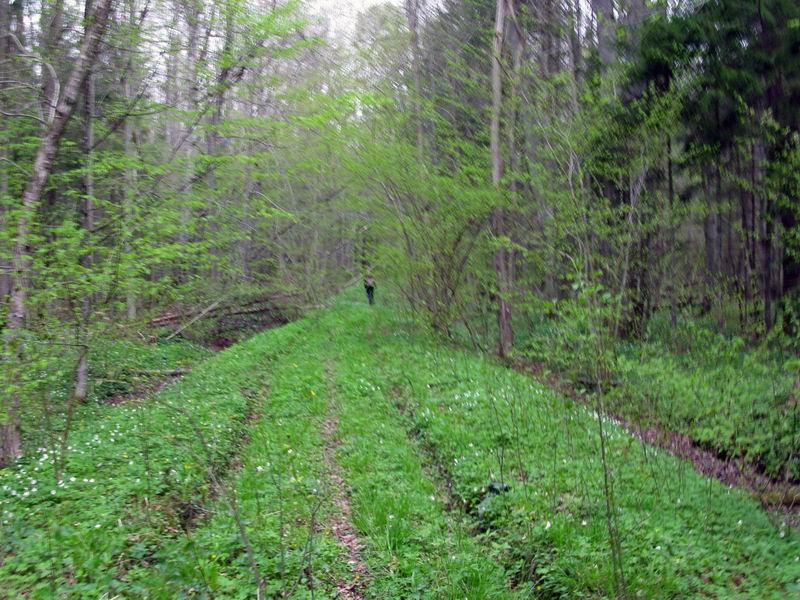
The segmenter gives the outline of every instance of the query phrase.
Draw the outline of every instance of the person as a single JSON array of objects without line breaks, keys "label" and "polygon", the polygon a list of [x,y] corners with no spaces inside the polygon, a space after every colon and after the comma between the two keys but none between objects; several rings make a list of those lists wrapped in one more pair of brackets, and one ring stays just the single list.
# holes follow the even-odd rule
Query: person
[{"label": "person", "polygon": [[368,274],[364,279],[364,285],[366,292],[367,298],[370,305],[374,305],[374,299],[375,281],[371,274]]}]

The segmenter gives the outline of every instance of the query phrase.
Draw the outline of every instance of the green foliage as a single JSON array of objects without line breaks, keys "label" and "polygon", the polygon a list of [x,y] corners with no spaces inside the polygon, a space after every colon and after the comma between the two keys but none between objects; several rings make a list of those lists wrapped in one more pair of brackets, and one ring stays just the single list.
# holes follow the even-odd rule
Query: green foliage
[{"label": "green foliage", "polygon": [[[349,489],[350,511],[370,573],[365,594],[373,598],[599,597],[612,595],[596,415],[484,357],[443,346],[385,306],[367,307],[356,289],[341,296],[332,308],[286,327],[261,334],[206,361],[183,380],[146,403],[102,408],[72,436],[64,480],[52,481],[52,452],[46,448],[0,475],[3,563],[0,569],[3,595],[82,597],[119,594],[131,598],[171,598],[189,595],[242,599],[255,593],[252,565],[236,520],[244,526],[268,593],[299,598],[334,595],[337,581],[353,581],[346,552],[328,524],[340,511],[329,475],[335,468]],[[792,529],[776,529],[758,506],[743,494],[697,476],[688,465],[643,445],[606,417],[607,440],[629,590],[644,597],[677,598],[692,596],[783,598],[797,592],[799,543]]]},{"label": "green foliage", "polygon": [[[192,510],[213,494],[211,473],[224,473],[245,431],[250,400],[246,392],[261,380],[253,374],[275,357],[292,331],[287,331],[276,339],[276,346],[266,346],[245,360],[241,351],[231,351],[208,360],[206,368],[196,370],[146,403],[133,402],[117,406],[101,405],[85,410],[69,439],[61,478],[56,480],[59,447],[47,442],[15,466],[0,471],[0,512],[2,516],[0,595],[13,598],[24,593],[36,598],[100,596],[134,590],[119,580],[123,573],[149,561],[167,539],[178,534],[191,518]],[[115,369],[136,364],[155,364],[146,354],[130,359],[131,345],[119,344],[103,355]],[[153,354],[167,355],[163,348]]]},{"label": "green foliage", "polygon": [[[376,399],[405,405],[409,432],[415,432],[452,494],[451,505],[463,507],[484,545],[510,571],[520,591],[535,597],[592,597],[612,595],[596,415],[517,374],[499,368],[489,360],[438,346],[384,313],[376,317],[364,316],[356,322],[376,340],[362,356],[379,373],[366,381],[376,387]],[[777,532],[758,506],[743,494],[697,476],[688,465],[641,444],[608,418],[604,418],[629,592],[644,597],[684,597],[707,594],[719,597],[753,596],[779,598],[796,591],[798,568],[795,560],[797,541],[790,531]],[[509,491],[491,497],[487,491],[491,485],[506,484]]]},{"label": "green foliage", "polygon": [[[798,479],[798,416],[794,388],[797,361],[780,355],[766,347],[749,348],[739,337],[726,338],[692,316],[681,317],[679,327],[672,327],[669,314],[658,314],[651,323],[647,340],[622,342],[606,338],[602,363],[610,366],[608,409],[632,422],[686,435],[699,444],[726,458],[741,459],[775,478]],[[572,302],[564,302],[553,319],[540,319],[526,341],[528,357],[574,382],[579,389],[591,391],[597,384],[583,357],[589,327],[587,310]]]}]

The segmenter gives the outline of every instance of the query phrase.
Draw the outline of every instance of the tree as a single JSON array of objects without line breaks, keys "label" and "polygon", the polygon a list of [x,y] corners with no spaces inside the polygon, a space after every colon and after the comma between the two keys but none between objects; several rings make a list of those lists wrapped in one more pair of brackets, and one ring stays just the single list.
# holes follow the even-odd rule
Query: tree
[{"label": "tree", "polygon": [[[507,0],[497,0],[492,59],[492,109],[490,138],[492,162],[492,182],[500,191],[504,173],[504,167],[500,141],[501,115],[503,107],[503,56],[505,44],[505,32],[507,25]],[[495,270],[497,279],[498,301],[497,315],[499,335],[498,350],[501,357],[509,356],[513,343],[513,332],[511,322],[511,307],[508,296],[510,292],[509,260],[505,246],[505,216],[502,206],[496,208],[492,216],[492,232],[496,239],[498,246],[495,253]]]},{"label": "tree", "polygon": [[[87,24],[80,52],[55,109],[53,119],[47,130],[37,151],[31,176],[22,196],[22,212],[18,219],[13,255],[13,279],[10,297],[10,308],[6,330],[10,353],[20,359],[24,356],[24,344],[23,331],[25,327],[27,290],[31,260],[31,248],[29,242],[30,224],[49,176],[58,147],[67,125],[76,107],[81,88],[97,57],[106,27],[113,0],[100,0]],[[0,427],[0,465],[5,465],[20,455],[21,447],[19,424],[20,397],[18,390],[14,390],[6,410],[4,422]]]}]

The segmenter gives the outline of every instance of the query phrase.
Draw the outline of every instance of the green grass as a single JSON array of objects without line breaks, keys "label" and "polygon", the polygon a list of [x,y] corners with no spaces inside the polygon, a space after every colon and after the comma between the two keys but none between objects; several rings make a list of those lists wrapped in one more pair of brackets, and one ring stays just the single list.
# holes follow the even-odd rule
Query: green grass
[{"label": "green grass", "polygon": [[129,340],[122,339],[98,343],[90,356],[90,380],[89,401],[102,401],[115,396],[134,393],[144,381],[158,377],[167,372],[197,364],[213,355],[210,350],[180,339],[146,344]]},{"label": "green grass", "polygon": [[[85,423],[73,436],[64,486],[52,481],[50,457],[39,454],[0,475],[0,597],[79,598],[118,594],[126,598],[254,598],[253,566],[237,522],[243,527],[269,597],[334,598],[338,584],[352,580],[347,556],[330,525],[337,510],[325,460],[324,420],[337,420],[335,467],[349,486],[351,513],[370,573],[363,594],[370,598],[562,598],[611,596],[613,591],[597,415],[476,354],[445,346],[397,315],[390,306],[365,307],[353,290],[310,318],[259,335],[212,358],[149,404],[103,408],[94,423]],[[650,598],[718,597],[788,598],[800,593],[800,541],[793,529],[777,528],[746,495],[698,476],[689,465],[642,445],[606,418],[609,464],[626,581],[631,596]]]},{"label": "green grass", "polygon": [[[62,480],[55,480],[54,453],[49,447],[40,448],[14,467],[0,471],[0,561],[0,597],[17,597],[24,592],[35,598],[70,597],[97,597],[129,590],[122,580],[128,573],[149,564],[166,539],[180,536],[182,523],[192,506],[200,506],[211,493],[209,470],[224,470],[245,431],[250,408],[250,390],[259,388],[269,373],[269,365],[292,341],[290,329],[273,338],[274,344],[247,343],[216,356],[147,403],[91,407],[92,418],[80,419],[70,439]],[[201,443],[197,432],[201,431],[206,447]]]},{"label": "green grass", "polygon": [[388,323],[374,324],[370,312],[350,309],[329,326],[336,344],[330,348],[336,359],[336,402],[340,409],[341,463],[354,490],[352,496],[354,523],[368,541],[367,554],[373,577],[370,596],[380,598],[436,598],[469,599],[522,597],[507,588],[507,574],[471,533],[472,524],[458,511],[451,513],[446,509],[450,499],[446,487],[435,478],[436,464],[426,464],[426,454],[406,430],[408,423],[400,417],[388,380],[381,376],[376,363]]},{"label": "green grass", "polygon": [[[106,338],[93,341],[89,358],[89,382],[86,402],[75,407],[74,421],[79,424],[104,418],[103,404],[112,401],[128,399],[164,379],[165,375],[176,370],[191,368],[213,355],[211,351],[195,344],[179,339],[149,343],[137,339],[119,338]],[[40,367],[23,373],[27,384],[27,405],[22,414],[23,441],[27,452],[50,444],[50,432],[44,427],[46,399],[50,412],[52,430],[58,435],[64,425],[67,402],[74,385],[74,369],[78,357],[73,347],[40,362]]]},{"label": "green grass", "polygon": [[[385,312],[374,327],[381,329],[366,352],[384,387],[399,389],[413,416],[412,426],[427,443],[453,483],[453,492],[475,521],[474,527],[530,595],[577,597],[612,594],[597,416],[527,379],[470,353],[448,350],[394,321]],[[784,598],[800,590],[800,546],[794,532],[776,529],[766,515],[746,495],[699,476],[687,464],[641,444],[609,420],[605,420],[626,577],[630,592],[645,597],[684,597],[703,594],[718,597]],[[484,490],[497,480],[511,487],[505,494],[489,495]]]},{"label": "green grass", "polygon": [[[724,337],[706,325],[690,319],[682,319],[676,330],[671,327],[666,315],[657,315],[652,322],[649,340],[618,343],[610,350],[609,363],[613,365],[613,379],[617,382],[608,399],[610,411],[632,421],[683,434],[723,457],[743,459],[773,477],[800,480],[800,409],[793,390],[798,363],[766,347],[749,349],[739,337]],[[573,315],[559,320],[542,322],[534,327],[530,338],[524,341],[528,356],[578,383],[591,377],[586,374],[586,351],[581,341],[586,335],[585,314],[574,307],[565,313]]]}]

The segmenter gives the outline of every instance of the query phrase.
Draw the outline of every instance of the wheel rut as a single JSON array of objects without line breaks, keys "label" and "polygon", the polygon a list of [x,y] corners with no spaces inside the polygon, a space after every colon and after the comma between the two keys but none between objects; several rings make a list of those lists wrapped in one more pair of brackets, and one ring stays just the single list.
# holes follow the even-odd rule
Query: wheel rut
[{"label": "wheel rut", "polygon": [[363,558],[363,544],[357,531],[352,522],[350,500],[350,487],[341,475],[342,470],[336,458],[336,451],[341,445],[338,435],[339,422],[336,415],[335,365],[330,361],[326,366],[328,384],[327,389],[328,409],[322,431],[323,445],[323,460],[330,486],[331,502],[335,510],[329,521],[328,526],[344,551],[350,573],[348,579],[339,579],[335,581],[338,597],[347,600],[363,600],[365,591],[369,578],[369,569]]}]

